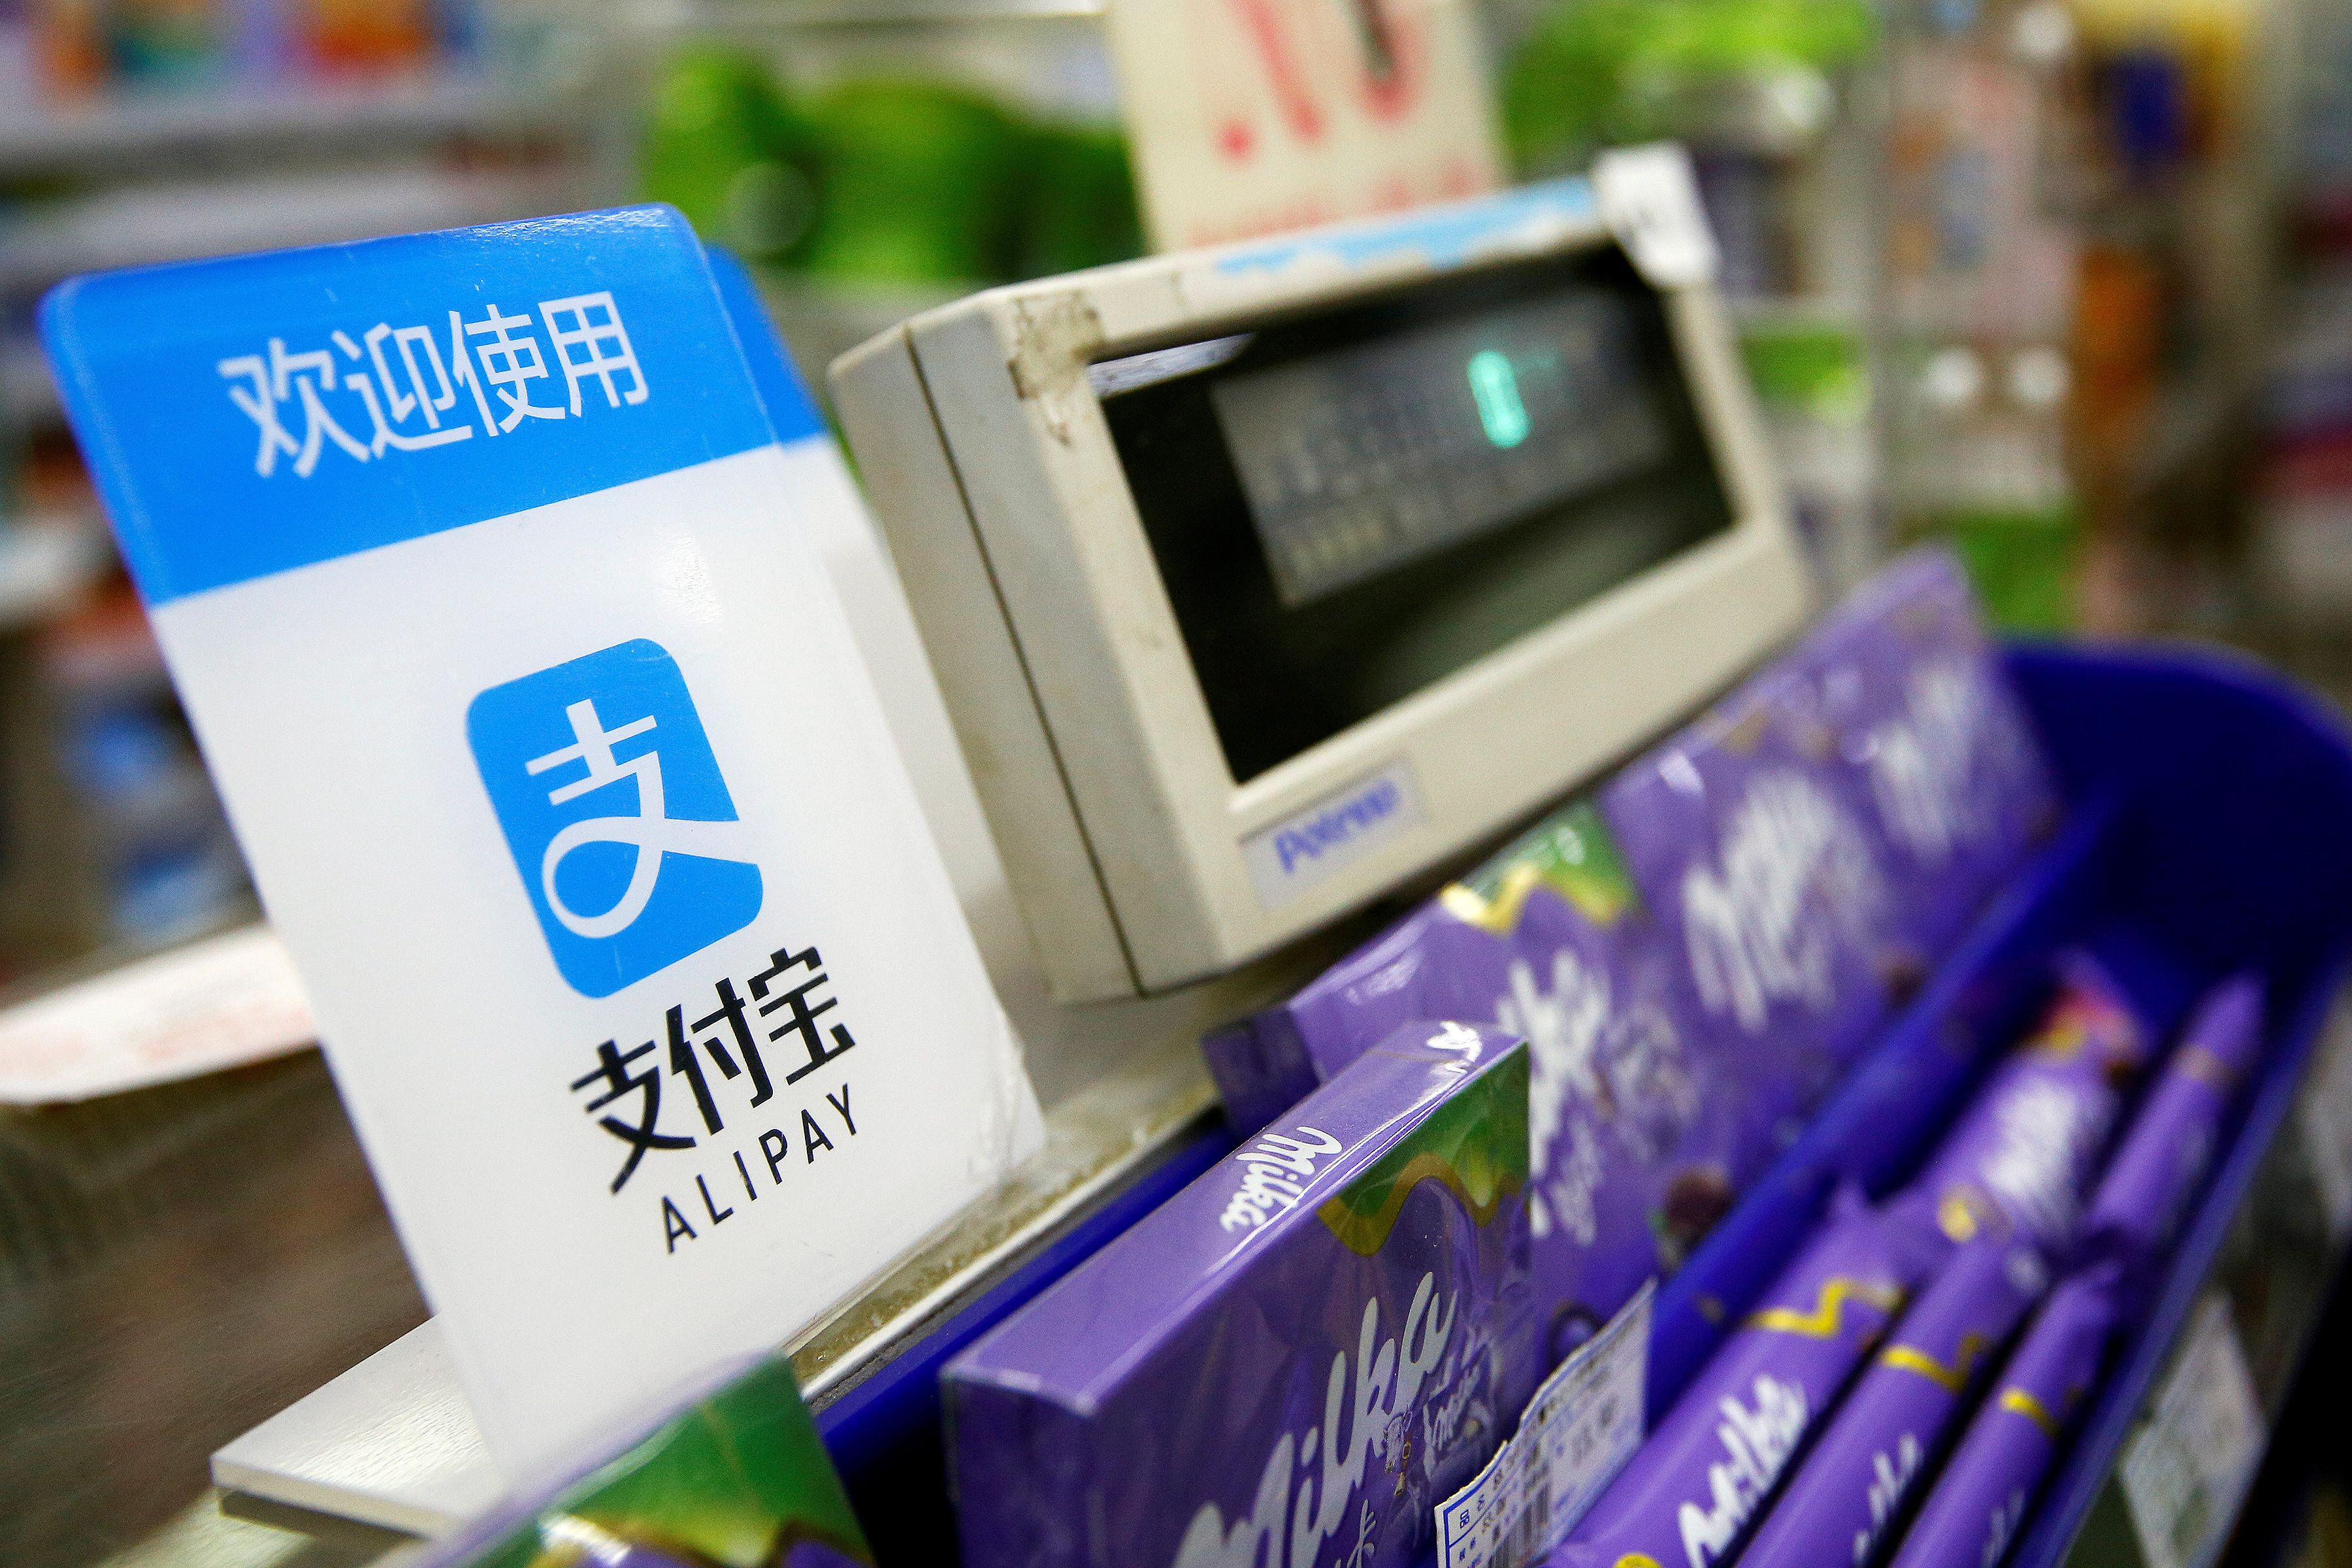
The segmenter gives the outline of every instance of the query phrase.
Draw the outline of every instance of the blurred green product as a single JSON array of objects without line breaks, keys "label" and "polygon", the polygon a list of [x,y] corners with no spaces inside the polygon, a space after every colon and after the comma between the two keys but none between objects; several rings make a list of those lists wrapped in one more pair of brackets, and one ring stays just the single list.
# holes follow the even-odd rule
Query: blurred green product
[{"label": "blurred green product", "polygon": [[1033,133],[1028,196],[1015,277],[1047,277],[1135,258],[1143,253],[1144,243],[1126,139],[1116,130],[1045,126]]},{"label": "blurred green product", "polygon": [[824,97],[816,111],[825,159],[824,195],[803,263],[816,275],[845,281],[904,284],[990,279],[1013,277],[1019,251],[1021,197],[1031,139],[1024,128],[993,101],[961,89],[934,81],[873,79],[845,83]]},{"label": "blurred green product", "polygon": [[1580,166],[1603,145],[1687,132],[1680,121],[1694,89],[1731,79],[1791,70],[1826,72],[1862,56],[1876,39],[1876,21],[1867,0],[1564,0],[1526,38],[1508,65],[1503,88],[1503,117],[1510,152],[1523,174],[1547,174]]},{"label": "blurred green product", "polygon": [[818,208],[818,142],[813,129],[784,100],[765,64],[751,55],[721,47],[701,46],[681,50],[668,61],[657,93],[643,156],[644,195],[677,205],[705,239],[721,243],[753,259],[770,263],[791,262],[809,237]]},{"label": "blurred green product", "polygon": [[1948,536],[1965,563],[1990,619],[2005,631],[2060,633],[2072,627],[2079,528],[2072,506],[1985,508],[1941,512],[1930,519],[1928,531]]},{"label": "blurred green product", "polygon": [[1856,330],[1833,324],[1759,322],[1744,325],[1740,335],[1743,359],[1760,401],[1772,410],[1801,414],[1832,426],[1856,425],[1868,416],[1872,389],[1863,347]]},{"label": "blurred green product", "polygon": [[844,1568],[873,1560],[833,1465],[799,1396],[790,1363],[780,1357],[763,1362],[675,1416],[602,1467],[521,1510],[509,1509],[430,1552],[417,1568],[562,1568],[593,1563],[608,1568]]},{"label": "blurred green product", "polygon": [[701,235],[764,265],[803,270],[827,282],[880,288],[960,285],[1055,274],[1137,257],[1144,247],[1125,140],[1115,129],[1034,124],[985,96],[941,80],[884,78],[848,80],[831,89],[804,114],[795,111],[764,61],[738,48],[706,45],[682,49],[667,61],[643,158],[643,195],[678,206]]}]

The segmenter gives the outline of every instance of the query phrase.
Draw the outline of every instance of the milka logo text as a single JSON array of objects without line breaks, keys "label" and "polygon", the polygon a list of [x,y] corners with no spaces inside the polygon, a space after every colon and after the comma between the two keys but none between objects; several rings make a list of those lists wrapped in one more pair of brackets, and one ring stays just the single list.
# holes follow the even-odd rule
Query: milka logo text
[{"label": "milka logo text", "polygon": [[1291,874],[1302,861],[1318,861],[1326,853],[1344,846],[1395,816],[1403,803],[1403,791],[1394,780],[1381,777],[1350,798],[1324,809],[1306,820],[1277,831],[1272,843],[1285,876]]},{"label": "milka logo text", "polygon": [[1762,1029],[1774,1001],[1801,999],[1819,1012],[1835,1003],[1833,968],[1840,937],[1857,938],[1867,931],[1885,900],[1884,883],[1855,825],[1815,784],[1791,772],[1757,777],[1731,815],[1720,840],[1720,869],[1694,864],[1683,877],[1681,900],[1689,959],[1703,1001],[1712,1012],[1729,1011],[1751,1032]]},{"label": "milka logo text", "polygon": [[1977,782],[1979,765],[2011,765],[2021,748],[2020,738],[2007,733],[1981,671],[1963,660],[1952,659],[1925,665],[1910,678],[1904,713],[1872,732],[1870,774],[1874,795],[1893,836],[1926,865],[1942,865],[1958,845],[1986,830],[1990,801]]},{"label": "milka logo text", "polygon": [[[1251,1511],[1227,1530],[1217,1504],[1204,1503],[1193,1516],[1179,1548],[1173,1568],[1313,1568],[1322,1546],[1348,1526],[1350,1504],[1373,1457],[1401,1468],[1412,1438],[1411,1419],[1424,1385],[1444,1361],[1454,1326],[1458,1296],[1433,1307],[1434,1274],[1425,1274],[1418,1285],[1400,1336],[1378,1340],[1379,1302],[1367,1301],[1362,1316],[1351,1392],[1348,1354],[1335,1355],[1328,1379],[1323,1423],[1297,1439],[1288,1432],[1278,1437],[1261,1475]],[[1360,1536],[1368,1540],[1374,1522],[1369,1500],[1357,1524]]]},{"label": "milka logo text", "polygon": [[1548,992],[1527,960],[1514,960],[1506,973],[1509,991],[1494,1001],[1497,1026],[1528,1040],[1532,1079],[1529,1097],[1532,1227],[1538,1237],[1559,1229],[1587,1246],[1597,1237],[1597,1187],[1602,1177],[1601,1155],[1590,1119],[1572,1109],[1577,1102],[1618,1125],[1620,1135],[1640,1158],[1653,1158],[1696,1110],[1696,1094],[1682,1059],[1673,1023],[1652,1005],[1620,1005],[1606,968],[1587,963],[1574,951],[1563,946],[1552,952]]},{"label": "milka logo text", "polygon": [[1266,1132],[1236,1157],[1243,1172],[1241,1183],[1220,1216],[1220,1226],[1228,1231],[1251,1231],[1265,1226],[1274,1215],[1296,1206],[1304,1195],[1306,1184],[1315,1173],[1317,1160],[1341,1152],[1342,1143],[1318,1130],[1302,1125],[1292,1129],[1297,1137]]},{"label": "milka logo text", "polygon": [[1870,1561],[1888,1523],[1905,1499],[1920,1468],[1923,1456],[1916,1436],[1907,1432],[1901,1435],[1892,1458],[1885,1450],[1873,1455],[1873,1472],[1866,1496],[1872,1520],[1868,1528],[1854,1533],[1853,1563],[1859,1568]]},{"label": "milka logo text", "polygon": [[1998,1107],[1999,1142],[1982,1169],[1983,1184],[2025,1229],[2044,1237],[2063,1236],[2074,1223],[2078,1174],[2104,1142],[2114,1108],[2109,1096],[2054,1080],[2031,1082]]},{"label": "milka logo text", "polygon": [[1705,1568],[1724,1556],[1769,1490],[1794,1453],[1810,1420],[1810,1405],[1803,1388],[1798,1384],[1760,1374],[1755,1381],[1753,1409],[1743,1407],[1736,1396],[1725,1396],[1718,1407],[1723,1418],[1716,1433],[1728,1458],[1707,1468],[1708,1502],[1684,1502],[1677,1520],[1689,1568]]}]

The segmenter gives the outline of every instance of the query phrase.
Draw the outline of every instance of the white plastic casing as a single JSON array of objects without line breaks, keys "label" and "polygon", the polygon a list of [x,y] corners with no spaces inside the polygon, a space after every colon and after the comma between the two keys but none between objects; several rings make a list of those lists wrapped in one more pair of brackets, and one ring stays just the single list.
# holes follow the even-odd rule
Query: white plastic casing
[{"label": "white plastic casing", "polygon": [[[1705,700],[1801,623],[1811,595],[1724,309],[1713,287],[1714,252],[1681,152],[1659,146],[1610,155],[1593,176],[1266,243],[1169,256],[983,292],[901,323],[831,367],[837,408],[914,610],[1023,912],[1056,997],[1077,1002],[1149,994],[1232,967],[1327,924],[1585,781]],[[1419,280],[1620,242],[1661,299],[1735,519],[1732,526],[1242,784],[1234,781],[1087,370],[1097,361],[1312,312]],[[1292,884],[1268,888],[1269,835],[1329,812],[1340,828],[1374,817],[1378,829],[1340,837]],[[1344,811],[1360,797],[1385,810]]]}]

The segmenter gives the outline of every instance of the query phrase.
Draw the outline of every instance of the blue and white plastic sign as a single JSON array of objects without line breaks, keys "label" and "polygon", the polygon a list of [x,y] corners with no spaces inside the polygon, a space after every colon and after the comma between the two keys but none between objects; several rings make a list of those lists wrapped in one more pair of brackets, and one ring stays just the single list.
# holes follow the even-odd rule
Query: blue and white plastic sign
[{"label": "blue and white plastic sign", "polygon": [[675,212],[644,208],[76,279],[46,301],[42,325],[68,407],[267,903],[310,993],[331,1062],[494,1453],[513,1474],[555,1458],[705,1366],[782,1342],[844,1300],[1039,1145],[1036,1103],[814,541],[864,526],[836,452],[738,276],[727,290]]}]

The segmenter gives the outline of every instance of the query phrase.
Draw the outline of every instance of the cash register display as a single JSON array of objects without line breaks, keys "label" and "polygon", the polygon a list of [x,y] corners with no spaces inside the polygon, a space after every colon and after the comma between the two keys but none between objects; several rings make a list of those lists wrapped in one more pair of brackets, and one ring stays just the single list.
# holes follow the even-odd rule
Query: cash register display
[{"label": "cash register display", "polygon": [[1335,312],[1097,363],[1091,374],[1232,773],[1242,783],[1731,525],[1734,517],[1682,374],[1660,301],[1613,247],[1572,259],[1501,268],[1370,298]]}]

